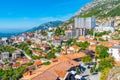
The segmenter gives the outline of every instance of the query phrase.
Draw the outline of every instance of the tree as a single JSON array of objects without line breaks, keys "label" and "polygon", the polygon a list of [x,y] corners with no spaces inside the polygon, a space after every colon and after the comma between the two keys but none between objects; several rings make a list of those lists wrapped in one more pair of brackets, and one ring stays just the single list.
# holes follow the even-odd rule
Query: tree
[{"label": "tree", "polygon": [[65,36],[65,30],[62,29],[61,32],[62,35]]},{"label": "tree", "polygon": [[59,52],[61,52],[62,48],[62,46],[60,44],[57,48],[56,46],[56,51]]},{"label": "tree", "polygon": [[103,72],[105,68],[112,68],[114,65],[114,59],[111,57],[107,57],[109,58],[106,58],[100,61],[98,69],[99,71]]},{"label": "tree", "polygon": [[97,45],[95,50],[96,54],[99,54],[99,57],[100,59],[108,57],[109,55],[107,51],[108,51],[108,48],[102,45],[98,45],[98,47]]},{"label": "tree", "polygon": [[74,42],[75,44],[76,40],[77,39],[71,38],[67,40],[66,44],[69,48],[70,45],[73,45]]},{"label": "tree", "polygon": [[76,42],[76,45],[80,47],[81,47],[82,50],[85,50],[87,48],[89,48],[87,47],[91,44],[90,43],[86,41],[84,42]]},{"label": "tree", "polygon": [[76,67],[76,74],[80,74],[80,71],[78,67]]},{"label": "tree", "polygon": [[58,27],[55,32],[55,33],[58,37],[61,33],[61,31],[60,27]]},{"label": "tree", "polygon": [[92,59],[91,56],[87,55],[88,56],[83,57],[81,60],[86,64],[90,63],[91,61],[92,63]]},{"label": "tree", "polygon": [[41,33],[43,36],[47,36],[48,34],[45,30],[41,30]]},{"label": "tree", "polygon": [[15,69],[9,68],[11,69],[7,70],[0,69],[0,76],[2,76],[2,80],[19,80],[22,76],[23,73],[26,72],[26,67],[20,67]]},{"label": "tree", "polygon": [[94,30],[92,29],[93,30],[88,30],[88,34],[93,35],[94,34]]},{"label": "tree", "polygon": [[108,74],[111,69],[109,68],[105,68],[101,74],[100,79],[101,80],[107,80]]}]

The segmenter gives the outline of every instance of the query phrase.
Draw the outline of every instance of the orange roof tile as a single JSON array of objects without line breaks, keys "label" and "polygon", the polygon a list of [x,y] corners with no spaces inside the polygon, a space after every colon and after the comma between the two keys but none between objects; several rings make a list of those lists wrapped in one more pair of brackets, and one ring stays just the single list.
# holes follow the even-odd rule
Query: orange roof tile
[{"label": "orange roof tile", "polygon": [[30,70],[28,71],[23,74],[24,78],[26,76],[32,75],[32,72],[34,71]]},{"label": "orange roof tile", "polygon": [[73,45],[72,48],[73,48],[76,50],[81,48],[76,45]]},{"label": "orange roof tile", "polygon": [[89,48],[89,50],[95,51],[96,47],[96,45],[90,45]]},{"label": "orange roof tile", "polygon": [[58,40],[60,40],[60,37],[58,36],[53,36],[53,39]]},{"label": "orange roof tile", "polygon": [[45,57],[47,56],[47,53],[42,53],[42,56]]},{"label": "orange roof tile", "polygon": [[86,54],[82,52],[78,53],[76,53],[65,55],[63,55],[71,59],[81,58],[86,56]]},{"label": "orange roof tile", "polygon": [[115,44],[108,42],[101,42],[99,43],[107,47],[111,47]]},{"label": "orange roof tile", "polygon": [[59,69],[55,70],[56,74],[61,78],[64,78],[66,76],[67,72],[62,70],[57,70]]},{"label": "orange roof tile", "polygon": [[15,67],[19,67],[21,65],[19,64],[14,64],[11,66]]},{"label": "orange roof tile", "polygon": [[83,36],[79,37],[79,40],[85,40],[87,39]]},{"label": "orange roof tile", "polygon": [[120,66],[120,61],[115,61],[115,66]]},{"label": "orange roof tile", "polygon": [[40,60],[36,60],[34,63],[35,66],[39,66],[43,64],[42,63]]},{"label": "orange roof tile", "polygon": [[58,59],[54,58],[49,59],[53,62],[58,62]]}]

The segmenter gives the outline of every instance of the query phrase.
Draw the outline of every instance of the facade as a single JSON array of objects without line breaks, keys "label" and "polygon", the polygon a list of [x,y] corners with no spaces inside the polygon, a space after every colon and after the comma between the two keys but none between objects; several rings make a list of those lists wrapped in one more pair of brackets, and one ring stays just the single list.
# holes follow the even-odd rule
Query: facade
[{"label": "facade", "polygon": [[91,17],[87,18],[77,18],[76,16],[75,21],[75,28],[80,28],[93,29],[96,25],[96,19]]},{"label": "facade", "polygon": [[21,56],[21,52],[17,50],[12,54],[12,59],[20,58]]},{"label": "facade", "polygon": [[96,24],[99,26],[95,27],[95,31],[97,32],[110,31],[113,33],[115,31],[114,22],[115,21],[109,21],[103,24]]},{"label": "facade", "polygon": [[104,24],[103,25],[104,27],[109,26],[110,27],[114,27],[114,21],[109,21]]},{"label": "facade", "polygon": [[1,53],[1,58],[2,60],[9,59],[9,52],[5,52]]},{"label": "facade", "polygon": [[85,36],[87,33],[87,29],[83,28],[79,29],[73,29],[66,31],[65,32],[65,38],[78,38],[80,36]]},{"label": "facade", "polygon": [[120,61],[120,44],[119,46],[115,46],[111,48],[109,48],[109,51],[108,51],[112,57],[113,56],[115,59],[115,61]]},{"label": "facade", "polygon": [[51,41],[52,39],[52,37],[54,33],[52,32],[48,32],[48,37]]},{"label": "facade", "polygon": [[95,27],[94,31],[95,29],[95,32],[100,32],[107,31],[111,31],[112,33],[116,30],[112,27],[104,27],[100,26],[102,27]]}]

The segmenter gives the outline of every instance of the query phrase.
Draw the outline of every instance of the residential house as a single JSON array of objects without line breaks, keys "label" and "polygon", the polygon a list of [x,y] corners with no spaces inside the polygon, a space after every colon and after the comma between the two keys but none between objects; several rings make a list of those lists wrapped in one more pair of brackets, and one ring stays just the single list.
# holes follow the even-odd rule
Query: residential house
[{"label": "residential house", "polygon": [[33,74],[33,71],[31,70],[28,71],[23,74],[23,77],[25,77],[29,76]]},{"label": "residential house", "polygon": [[110,55],[114,57],[115,61],[120,61],[120,45],[116,46],[113,46],[111,49],[110,47],[108,51]]},{"label": "residential house", "polygon": [[43,58],[42,58],[39,60],[43,63],[48,62],[50,62],[50,60]]},{"label": "residential house", "polygon": [[47,55],[47,53],[42,53],[42,57],[46,57]]},{"label": "residential house", "polygon": [[5,52],[1,53],[1,59],[4,60],[9,59],[9,52]]},{"label": "residential house", "polygon": [[53,41],[52,44],[56,46],[60,45],[61,44],[61,40],[60,36],[53,36],[52,41]]},{"label": "residential house", "polygon": [[51,58],[50,61],[53,62],[58,62],[58,59],[56,58]]},{"label": "residential house", "polygon": [[16,63],[12,65],[12,68],[17,68],[21,66],[19,63]]},{"label": "residential house", "polygon": [[17,50],[12,54],[12,59],[20,58],[21,56],[21,51]]},{"label": "residential house", "polygon": [[69,50],[71,50],[75,53],[77,53],[80,49],[81,48],[76,45],[74,45],[70,47]]},{"label": "residential house", "polygon": [[38,56],[42,55],[40,54],[42,53],[38,50],[34,50],[32,51],[33,55]]},{"label": "residential house", "polygon": [[36,67],[37,68],[42,65],[42,62],[40,60],[36,60],[34,63],[34,64]]},{"label": "residential house", "polygon": [[19,58],[15,61],[18,62],[22,65],[24,65],[32,61],[26,58]]}]

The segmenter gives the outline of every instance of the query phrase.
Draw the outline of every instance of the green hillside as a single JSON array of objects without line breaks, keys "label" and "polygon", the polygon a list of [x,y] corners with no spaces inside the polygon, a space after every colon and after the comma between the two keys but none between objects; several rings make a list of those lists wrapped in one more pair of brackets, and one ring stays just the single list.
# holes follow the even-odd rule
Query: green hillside
[{"label": "green hillside", "polygon": [[[94,1],[93,2],[91,5],[95,5],[96,6],[90,8],[86,11],[83,11],[80,15],[79,13],[79,17],[92,17],[93,16],[97,18],[102,18],[111,17],[120,16],[120,0],[107,0],[101,1],[103,0],[99,1],[100,0],[96,1],[98,0]],[[96,5],[94,4],[98,4]]]}]

